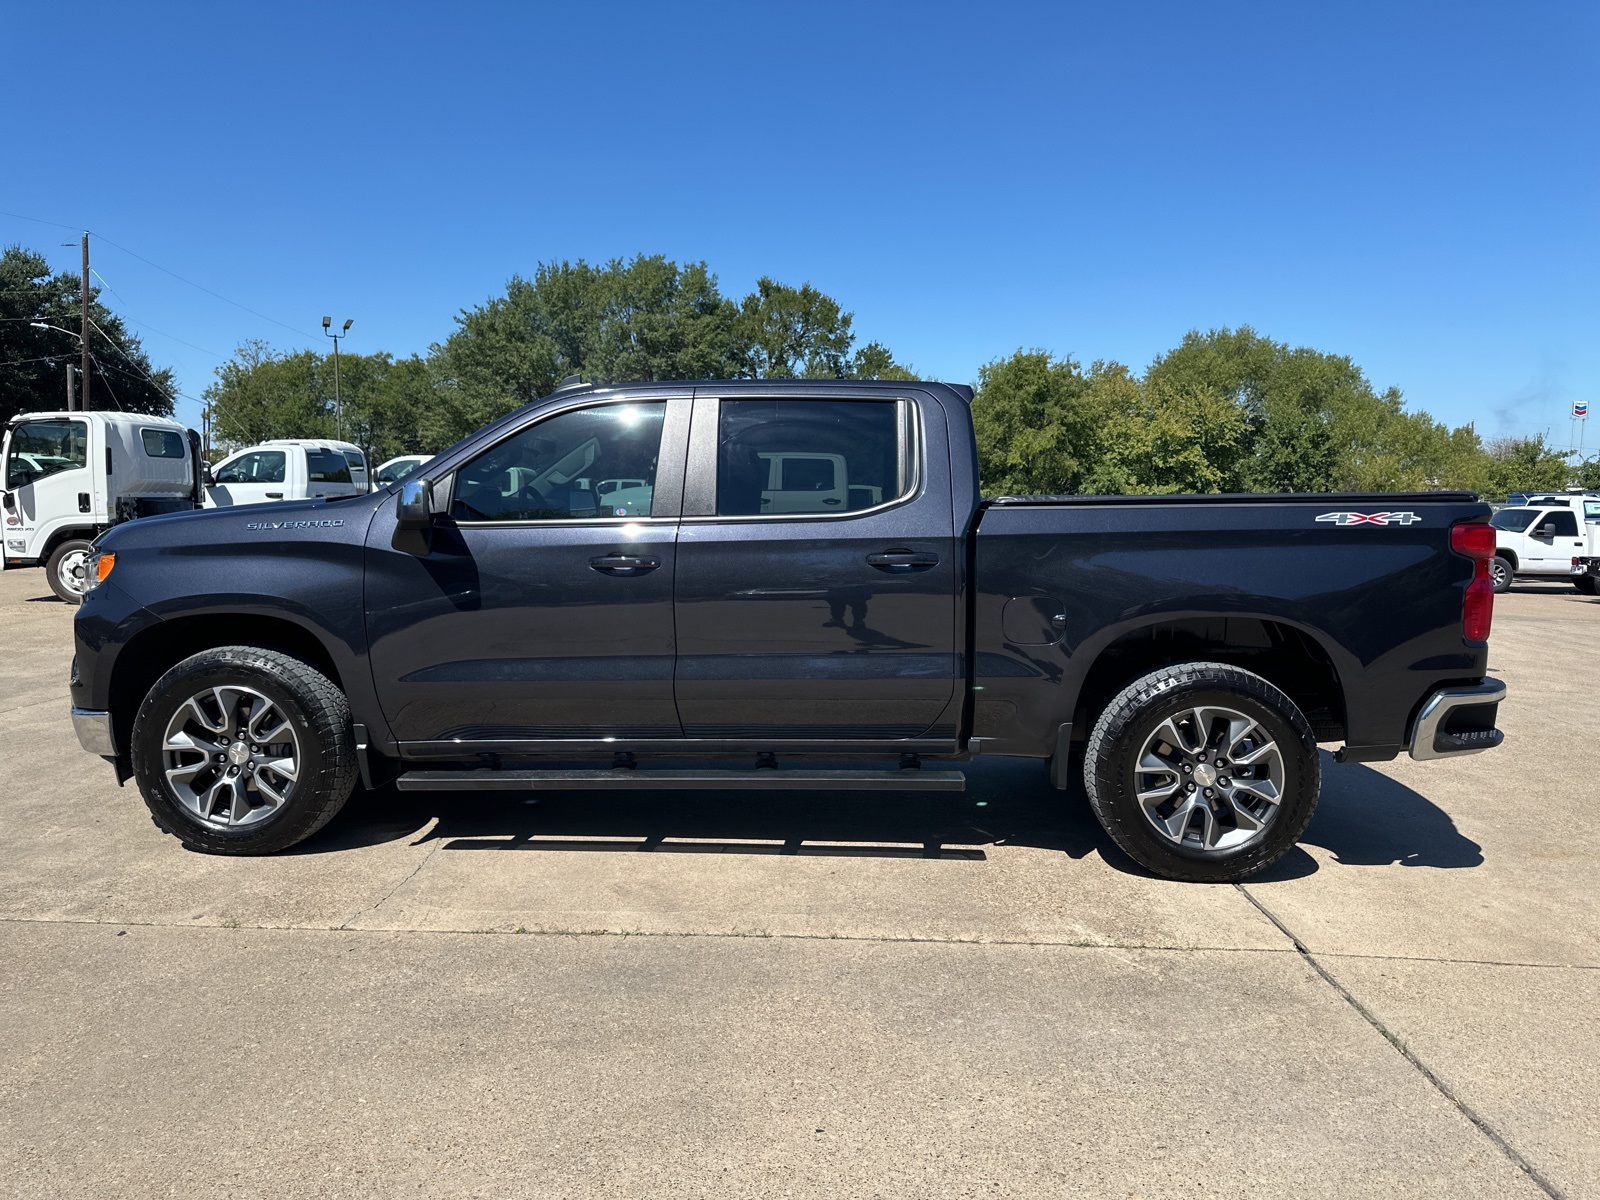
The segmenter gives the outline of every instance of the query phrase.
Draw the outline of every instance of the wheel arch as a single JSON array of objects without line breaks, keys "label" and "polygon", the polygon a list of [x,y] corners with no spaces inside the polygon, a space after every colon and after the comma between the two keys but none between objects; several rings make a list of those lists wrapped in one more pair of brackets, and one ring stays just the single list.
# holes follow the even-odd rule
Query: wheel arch
[{"label": "wheel arch", "polygon": [[1509,563],[1513,570],[1519,569],[1519,560],[1515,551],[1511,549],[1502,547],[1496,547],[1495,556],[1503,559]]},{"label": "wheel arch", "polygon": [[1070,722],[1061,727],[1051,772],[1058,786],[1066,786],[1066,741],[1086,739],[1096,717],[1116,694],[1140,676],[1180,663],[1198,661],[1222,662],[1256,673],[1285,693],[1301,709],[1319,742],[1343,740],[1348,722],[1346,692],[1335,654],[1316,632],[1282,618],[1250,614],[1153,618],[1120,630],[1098,651],[1079,685]]},{"label": "wheel arch", "polygon": [[166,619],[152,624],[132,637],[116,656],[109,685],[109,704],[117,747],[129,746],[136,710],[155,682],[170,668],[191,655],[223,646],[238,645],[279,651],[297,659],[327,676],[342,692],[346,689],[334,656],[315,632],[291,619],[279,616],[213,613]]}]

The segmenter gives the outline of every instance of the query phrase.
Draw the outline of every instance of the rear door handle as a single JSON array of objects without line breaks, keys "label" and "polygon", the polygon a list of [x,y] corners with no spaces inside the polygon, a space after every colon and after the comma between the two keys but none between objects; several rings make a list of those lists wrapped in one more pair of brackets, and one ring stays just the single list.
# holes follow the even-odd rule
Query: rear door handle
[{"label": "rear door handle", "polygon": [[903,573],[919,570],[924,570],[936,566],[940,561],[937,555],[901,549],[892,549],[885,552],[867,555],[866,560],[868,564],[878,569],[893,573]]},{"label": "rear door handle", "polygon": [[643,574],[658,568],[661,564],[660,557],[638,555],[612,554],[592,558],[588,561],[591,568],[604,573],[620,576],[630,576]]}]

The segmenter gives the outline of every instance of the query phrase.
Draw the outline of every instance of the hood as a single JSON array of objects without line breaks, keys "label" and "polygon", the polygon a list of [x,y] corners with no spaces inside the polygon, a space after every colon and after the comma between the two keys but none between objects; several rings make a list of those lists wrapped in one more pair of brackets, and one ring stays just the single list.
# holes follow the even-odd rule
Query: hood
[{"label": "hood", "polygon": [[344,498],[299,500],[186,511],[148,516],[116,525],[96,541],[102,549],[116,551],[155,547],[226,545],[235,549],[266,534],[316,530],[328,534],[348,529],[355,538],[362,538],[374,512],[388,497],[387,491]]}]

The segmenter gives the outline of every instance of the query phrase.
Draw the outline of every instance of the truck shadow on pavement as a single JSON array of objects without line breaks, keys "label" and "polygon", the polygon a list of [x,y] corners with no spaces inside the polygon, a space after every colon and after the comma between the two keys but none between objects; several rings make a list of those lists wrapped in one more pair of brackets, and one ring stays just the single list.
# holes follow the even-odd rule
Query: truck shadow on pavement
[{"label": "truck shadow on pavement", "polygon": [[[329,828],[288,853],[332,853],[404,839],[440,843],[440,850],[775,855],[984,861],[995,846],[1019,846],[1058,852],[1079,860],[1094,852],[1119,871],[1147,874],[1113,845],[1089,810],[1080,784],[1063,795],[1050,786],[1040,762],[992,759],[969,764],[967,793],[711,792],[556,792],[533,796],[498,793],[401,793],[391,788],[358,792]],[[1337,866],[1475,867],[1484,862],[1480,846],[1459,832],[1448,814],[1423,795],[1362,764],[1337,764],[1323,754],[1324,797],[1301,845],[1257,878],[1266,881],[1304,877],[1319,870],[1319,860],[1302,847],[1308,844],[1327,850]]]}]

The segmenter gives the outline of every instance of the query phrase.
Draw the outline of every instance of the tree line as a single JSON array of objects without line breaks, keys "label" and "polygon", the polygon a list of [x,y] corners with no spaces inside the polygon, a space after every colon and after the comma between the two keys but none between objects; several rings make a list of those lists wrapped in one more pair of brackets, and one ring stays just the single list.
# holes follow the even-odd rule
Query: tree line
[{"label": "tree line", "polygon": [[[1575,466],[1541,437],[1482,439],[1471,426],[1451,428],[1405,405],[1398,389],[1377,390],[1350,357],[1291,346],[1242,327],[1191,332],[1143,370],[1023,348],[981,366],[973,408],[984,487],[988,493],[1106,493],[1463,489],[1499,498],[1512,491],[1600,485],[1600,459]],[[764,277],[743,297],[726,296],[706,265],[641,255],[628,261],[545,263],[529,279],[513,275],[502,294],[457,314],[453,331],[424,355],[340,354],[339,377],[343,433],[379,462],[402,453],[434,453],[508,411],[546,394],[571,374],[599,383],[704,378],[916,379],[918,374],[879,341],[858,342],[852,312],[808,282],[797,287]],[[331,437],[336,431],[333,359],[314,350],[278,351],[260,340],[242,344],[204,393],[214,437],[241,446],[276,437]],[[0,413],[61,407],[63,365],[76,351],[76,340],[16,320],[0,322]],[[42,258],[13,247],[0,265],[0,313],[76,328],[77,279],[49,275]],[[111,381],[125,406],[170,413],[171,373],[151,366],[141,347],[94,293],[92,317],[108,339],[96,361],[123,364]],[[110,407],[105,389],[94,392],[96,406]]]}]

